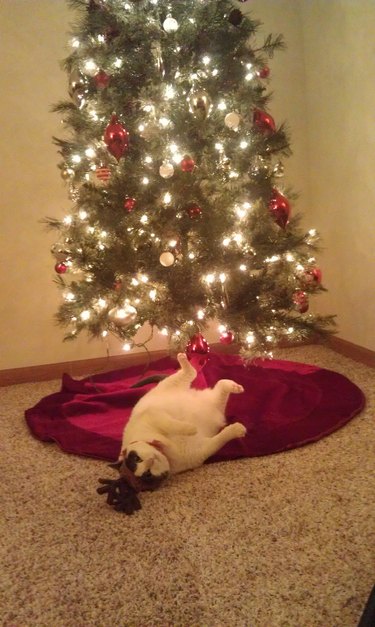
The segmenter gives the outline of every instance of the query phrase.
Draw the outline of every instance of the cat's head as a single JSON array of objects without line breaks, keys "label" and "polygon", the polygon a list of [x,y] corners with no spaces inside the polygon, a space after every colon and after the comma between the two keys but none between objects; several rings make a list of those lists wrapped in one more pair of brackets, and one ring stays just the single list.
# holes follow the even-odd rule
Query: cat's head
[{"label": "cat's head", "polygon": [[159,487],[162,482],[169,476],[170,470],[169,461],[162,451],[153,444],[141,441],[138,441],[131,444],[125,455],[123,463],[134,475],[140,479],[147,489],[153,490]]}]

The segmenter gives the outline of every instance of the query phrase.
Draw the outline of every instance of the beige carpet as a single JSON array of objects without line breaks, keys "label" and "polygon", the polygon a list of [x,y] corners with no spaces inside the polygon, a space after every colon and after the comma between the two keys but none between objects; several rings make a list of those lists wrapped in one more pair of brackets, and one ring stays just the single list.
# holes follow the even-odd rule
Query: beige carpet
[{"label": "beige carpet", "polygon": [[42,444],[30,435],[22,417],[24,409],[36,403],[41,397],[58,390],[59,381],[3,387],[1,394],[1,539],[0,592],[1,626],[15,627],[355,627],[374,582],[375,533],[374,496],[374,442],[373,421],[375,393],[374,371],[321,347],[304,347],[279,351],[278,357],[319,365],[346,374],[366,392],[368,408],[338,432],[314,444],[272,456],[210,465],[174,478],[158,492],[142,494],[143,509],[130,517],[114,512],[96,492],[98,476],[116,476],[103,462],[64,454],[53,444]]}]

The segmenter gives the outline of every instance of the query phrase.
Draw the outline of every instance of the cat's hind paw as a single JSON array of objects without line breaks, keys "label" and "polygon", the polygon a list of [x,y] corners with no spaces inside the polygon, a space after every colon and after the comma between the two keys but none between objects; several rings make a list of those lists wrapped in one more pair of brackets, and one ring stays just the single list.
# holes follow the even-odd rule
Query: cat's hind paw
[{"label": "cat's hind paw", "polygon": [[237,422],[230,425],[231,430],[234,438],[240,438],[245,437],[247,433],[247,429],[246,428],[242,423]]},{"label": "cat's hind paw", "polygon": [[192,375],[196,375],[196,371],[195,370],[189,361],[186,354],[184,353],[179,353],[177,356],[177,360],[179,364],[182,371],[186,373],[190,373]]},{"label": "cat's hind paw", "polygon": [[244,390],[243,386],[234,382],[232,382],[233,384],[231,392],[235,394],[243,393],[244,391]]},{"label": "cat's hind paw", "polygon": [[221,379],[216,385],[220,390],[230,394],[232,393],[237,394],[244,392],[244,390],[243,386],[230,379]]}]

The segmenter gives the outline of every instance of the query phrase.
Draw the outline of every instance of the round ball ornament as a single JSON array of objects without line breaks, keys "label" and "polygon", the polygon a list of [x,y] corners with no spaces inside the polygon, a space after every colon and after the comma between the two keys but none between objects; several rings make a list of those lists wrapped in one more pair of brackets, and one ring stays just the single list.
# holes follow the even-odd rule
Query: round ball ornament
[{"label": "round ball ornament", "polygon": [[189,110],[195,118],[203,120],[208,117],[212,109],[212,102],[210,97],[208,93],[204,90],[199,90],[193,89],[188,96],[188,100]]},{"label": "round ball ornament", "polygon": [[68,91],[70,96],[77,107],[82,108],[86,101],[88,93],[88,80],[79,70],[75,69],[70,75],[69,80],[69,84]]},{"label": "round ball ornament", "polygon": [[293,298],[293,302],[295,307],[300,313],[304,313],[308,311],[309,307],[309,303],[307,293],[302,290],[299,290],[294,293]]},{"label": "round ball ornament", "polygon": [[56,273],[59,274],[64,274],[67,272],[68,268],[67,264],[62,261],[57,263],[56,263],[54,268]]},{"label": "round ball ornament", "polygon": [[229,331],[225,331],[221,334],[220,339],[220,343],[222,343],[224,345],[228,345],[232,344],[234,340],[234,336],[233,332]]},{"label": "round ball ornament", "polygon": [[201,216],[202,212],[202,208],[196,203],[192,202],[187,205],[185,209],[190,218],[191,219],[195,219]]},{"label": "round ball ornament", "polygon": [[107,88],[110,82],[110,77],[105,71],[101,70],[94,77],[94,82],[97,88],[101,90]]},{"label": "round ball ornament", "polygon": [[308,285],[316,286],[321,284],[322,278],[322,271],[317,267],[309,269],[304,272],[304,283]]},{"label": "round ball ornament", "polygon": [[169,14],[165,20],[164,19],[163,26],[164,30],[169,34],[177,31],[179,27],[178,22],[170,15]]},{"label": "round ball ornament", "polygon": [[174,172],[174,168],[173,164],[167,161],[164,161],[160,167],[159,169],[159,173],[162,178],[167,179],[173,176]]},{"label": "round ball ornament", "polygon": [[264,67],[260,69],[257,73],[257,74],[259,78],[264,79],[268,78],[270,74],[270,69],[268,66],[264,66]]},{"label": "round ball ornament", "polygon": [[195,166],[195,162],[189,155],[185,155],[182,160],[180,164],[181,170],[184,172],[191,172],[194,170]]},{"label": "round ball ornament", "polygon": [[104,187],[107,186],[111,178],[111,172],[110,170],[107,166],[103,165],[99,165],[93,172],[93,176],[91,177],[91,181],[96,185],[100,187]]},{"label": "round ball ornament", "polygon": [[114,113],[111,118],[110,122],[106,128],[104,134],[104,141],[110,153],[119,161],[120,159],[129,148],[129,133],[122,126],[119,122],[117,117]]},{"label": "round ball ornament", "polygon": [[290,204],[287,198],[280,192],[275,188],[273,188],[271,198],[268,203],[269,209],[275,221],[280,227],[285,229],[289,221],[290,211]]},{"label": "round ball ornament", "polygon": [[186,347],[185,351],[188,358],[194,367],[202,368],[207,362],[209,358],[209,353],[210,349],[209,345],[207,341],[201,333],[197,333],[191,337]]},{"label": "round ball ornament", "polygon": [[175,257],[174,256],[171,252],[167,251],[161,254],[159,258],[160,264],[165,267],[169,267],[173,265],[175,261]]},{"label": "round ball ornament", "polygon": [[136,203],[136,198],[126,197],[124,201],[124,209],[129,213],[133,211],[135,207]]},{"label": "round ball ornament", "polygon": [[241,116],[236,112],[234,111],[227,114],[224,119],[224,122],[227,127],[228,128],[232,130],[237,130],[239,126],[241,120]]},{"label": "round ball ornament", "polygon": [[254,126],[257,130],[265,135],[269,135],[276,131],[276,125],[274,120],[271,115],[259,109],[255,109],[253,115],[253,122]]}]

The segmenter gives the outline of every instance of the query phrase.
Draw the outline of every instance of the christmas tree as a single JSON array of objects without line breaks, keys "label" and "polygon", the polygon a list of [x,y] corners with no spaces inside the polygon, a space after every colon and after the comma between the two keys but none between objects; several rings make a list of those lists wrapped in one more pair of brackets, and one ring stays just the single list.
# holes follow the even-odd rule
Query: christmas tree
[{"label": "christmas tree", "polygon": [[63,63],[69,79],[69,99],[55,106],[70,134],[69,139],[55,139],[63,161],[58,165],[69,186],[71,209],[62,220],[47,218],[48,225],[58,231],[58,240],[52,249],[57,277],[63,298],[56,319],[69,329],[65,339],[76,337],[84,329],[94,338],[114,334],[130,349],[138,330],[146,323],[168,337],[176,348],[205,353],[208,349],[203,333],[209,321],[216,321],[218,342],[238,344],[243,355],[269,354],[273,346],[286,340],[296,341],[332,333],[333,317],[309,313],[309,297],[322,291],[321,272],[313,255],[318,248],[318,236],[314,229],[304,233],[293,205],[294,194],[284,184],[282,159],[291,153],[285,125],[277,125],[268,110],[269,58],[284,45],[282,37],[270,35],[258,42],[259,23],[226,0],[69,0],[78,17],[71,33],[72,52]]}]

